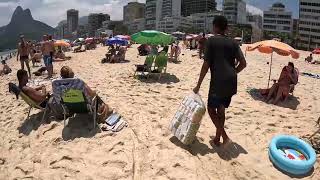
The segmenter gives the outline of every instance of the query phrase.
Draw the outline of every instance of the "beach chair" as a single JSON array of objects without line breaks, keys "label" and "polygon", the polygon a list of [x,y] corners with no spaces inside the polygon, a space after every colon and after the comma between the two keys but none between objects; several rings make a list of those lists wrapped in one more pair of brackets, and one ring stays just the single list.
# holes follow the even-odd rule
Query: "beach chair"
[{"label": "beach chair", "polygon": [[148,55],[150,56],[147,56],[144,64],[142,65],[134,65],[136,66],[136,70],[134,74],[134,78],[137,74],[143,75],[145,76],[147,72],[147,77],[148,79],[151,73],[154,62],[155,56]]},{"label": "beach chair", "polygon": [[97,113],[97,107],[98,109],[97,101],[97,97],[95,97],[91,99],[88,95],[85,88],[85,84],[82,80],[75,78],[72,78],[68,79],[61,79],[53,81],[52,84],[53,94],[54,100],[57,104],[61,104],[63,110],[64,120],[64,126],[66,126],[66,120],[68,115],[83,114],[91,114],[93,117],[93,125],[94,129],[96,127]]},{"label": "beach chair", "polygon": [[168,59],[168,58],[167,54],[163,53],[161,53],[156,57],[155,61],[154,70],[153,69],[152,74],[158,74],[159,76],[159,81],[161,78],[162,74],[165,74],[167,69]]},{"label": "beach chair", "polygon": [[26,102],[29,106],[28,114],[26,119],[29,119],[32,108],[40,110],[44,113],[43,114],[41,121],[42,122],[44,121],[48,110],[49,110],[49,108],[48,103],[45,108],[41,107],[40,104],[42,103],[37,103],[34,101],[24,93],[21,90],[18,86],[12,83],[9,83],[9,92],[14,93],[18,100],[18,97],[22,97],[20,98]]},{"label": "beach chair", "polygon": [[[289,91],[292,95],[293,97],[294,93],[294,92],[296,84],[291,84],[290,86],[290,90]],[[296,67],[295,70],[297,74],[297,82],[298,84],[300,72],[299,71]]]}]

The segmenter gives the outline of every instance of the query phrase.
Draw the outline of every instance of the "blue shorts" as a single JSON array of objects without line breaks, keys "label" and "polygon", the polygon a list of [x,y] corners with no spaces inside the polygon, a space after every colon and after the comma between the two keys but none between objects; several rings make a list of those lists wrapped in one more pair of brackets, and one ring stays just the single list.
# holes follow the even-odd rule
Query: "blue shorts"
[{"label": "blue shorts", "polygon": [[46,67],[50,65],[52,65],[53,61],[52,62],[52,57],[49,55],[44,55],[43,57],[44,63]]},{"label": "blue shorts", "polygon": [[220,108],[218,107],[222,106],[226,108],[228,108],[230,105],[232,97],[218,97],[213,95],[209,95],[208,100],[208,107],[213,108]]}]

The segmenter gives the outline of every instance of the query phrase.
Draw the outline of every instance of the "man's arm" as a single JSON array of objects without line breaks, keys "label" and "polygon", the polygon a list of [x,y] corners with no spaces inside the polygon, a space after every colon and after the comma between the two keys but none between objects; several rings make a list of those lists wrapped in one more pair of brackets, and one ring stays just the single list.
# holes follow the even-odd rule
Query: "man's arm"
[{"label": "man's arm", "polygon": [[209,65],[207,61],[204,61],[203,65],[202,66],[199,78],[197,85],[194,89],[193,91],[197,94],[199,91],[202,83],[208,71],[209,67]]},{"label": "man's arm", "polygon": [[84,85],[87,92],[89,96],[93,98],[93,97],[97,95],[97,93],[93,90],[86,84]]},{"label": "man's arm", "polygon": [[26,87],[23,89],[27,96],[28,96],[33,100],[36,102],[40,103],[44,101],[46,99],[46,95],[45,92],[41,92],[34,89],[30,87]]},{"label": "man's arm", "polygon": [[244,69],[246,68],[247,64],[247,63],[240,47],[239,45],[238,47],[238,51],[236,55],[236,59],[237,63],[236,72],[239,73]]}]

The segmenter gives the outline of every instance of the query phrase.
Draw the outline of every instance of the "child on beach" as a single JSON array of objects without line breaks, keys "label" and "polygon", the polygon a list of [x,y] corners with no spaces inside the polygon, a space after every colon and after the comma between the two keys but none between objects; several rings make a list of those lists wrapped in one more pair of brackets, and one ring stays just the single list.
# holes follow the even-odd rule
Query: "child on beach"
[{"label": "child on beach", "polygon": [[223,16],[216,16],[213,22],[213,29],[215,36],[208,39],[205,47],[204,60],[201,71],[199,79],[197,85],[194,89],[194,93],[198,93],[204,78],[210,67],[211,76],[211,80],[208,98],[208,112],[216,128],[216,135],[213,141],[215,145],[219,146],[221,136],[223,139],[223,144],[227,144],[230,140],[224,128],[225,120],[225,109],[229,107],[231,100],[232,96],[237,93],[237,74],[243,70],[246,66],[246,61],[240,48],[238,44],[233,40],[225,36],[228,25],[227,19]]}]

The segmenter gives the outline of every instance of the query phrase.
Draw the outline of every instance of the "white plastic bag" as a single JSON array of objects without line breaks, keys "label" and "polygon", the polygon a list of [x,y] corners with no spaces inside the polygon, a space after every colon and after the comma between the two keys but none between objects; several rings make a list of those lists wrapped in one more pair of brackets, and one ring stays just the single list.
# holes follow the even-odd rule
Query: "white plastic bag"
[{"label": "white plastic bag", "polygon": [[201,121],[206,111],[205,105],[199,94],[192,93],[185,97],[173,118],[169,126],[170,131],[179,139],[182,143],[187,145],[192,143],[194,140],[196,136],[196,134],[200,126]]}]

